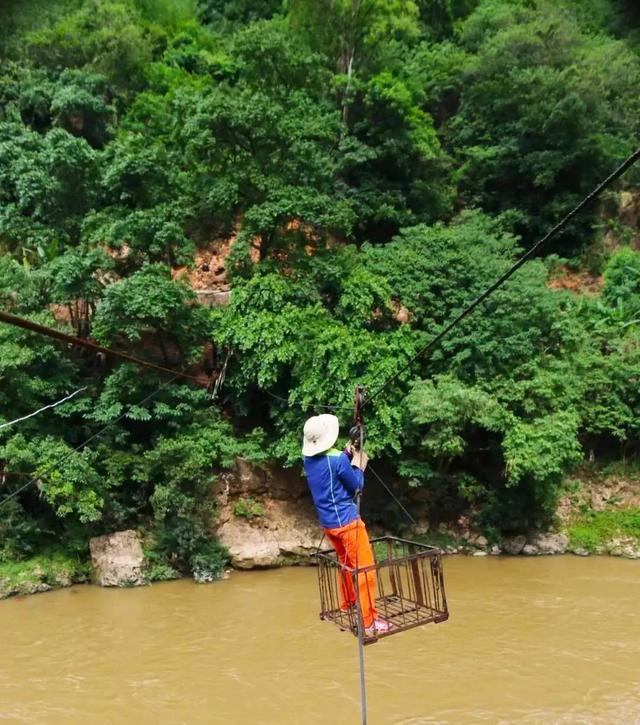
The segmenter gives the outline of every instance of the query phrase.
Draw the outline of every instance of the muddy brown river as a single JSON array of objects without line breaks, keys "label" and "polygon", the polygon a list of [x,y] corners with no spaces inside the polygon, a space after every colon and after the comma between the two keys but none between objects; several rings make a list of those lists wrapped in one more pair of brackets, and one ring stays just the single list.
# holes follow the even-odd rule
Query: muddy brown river
[{"label": "muddy brown river", "polygon": [[[315,570],[309,567],[233,574],[231,579],[214,585],[197,585],[187,580],[122,591],[85,586],[0,603],[0,721],[27,723],[195,723],[338,724],[359,722],[359,687],[356,639],[319,620]],[[365,648],[369,724],[472,723],[598,723],[613,725],[640,724],[640,561],[565,556],[554,558],[446,558],[445,569],[451,620],[398,634]]]}]

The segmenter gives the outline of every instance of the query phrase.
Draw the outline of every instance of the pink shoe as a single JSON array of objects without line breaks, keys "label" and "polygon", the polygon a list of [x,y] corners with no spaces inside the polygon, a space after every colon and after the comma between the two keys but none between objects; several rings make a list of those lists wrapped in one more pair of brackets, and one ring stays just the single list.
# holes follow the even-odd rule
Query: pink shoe
[{"label": "pink shoe", "polygon": [[393,629],[393,625],[389,622],[385,620],[380,618],[376,618],[371,626],[365,629],[365,636],[374,636],[380,634],[385,634],[389,632]]}]

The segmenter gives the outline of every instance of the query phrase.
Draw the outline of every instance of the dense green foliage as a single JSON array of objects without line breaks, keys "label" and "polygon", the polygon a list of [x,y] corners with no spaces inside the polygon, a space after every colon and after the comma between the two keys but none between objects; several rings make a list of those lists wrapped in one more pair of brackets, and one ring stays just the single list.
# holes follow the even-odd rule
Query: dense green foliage
[{"label": "dense green foliage", "polygon": [[[0,431],[0,500],[32,476],[38,482],[0,508],[0,563],[30,557],[62,543],[72,556],[85,551],[88,536],[130,525],[145,529],[151,580],[190,570],[201,580],[216,578],[225,555],[212,539],[211,483],[238,456],[299,466],[299,438],[304,417],[334,403],[346,426],[355,381],[377,392],[390,375],[401,374],[368,405],[369,450],[397,474],[399,490],[418,487],[432,517],[454,517],[467,508],[486,532],[511,532],[542,524],[551,514],[566,473],[585,456],[631,455],[640,430],[640,258],[624,220],[606,225],[603,205],[581,215],[542,257],[528,263],[471,318],[407,371],[407,360],[635,147],[640,124],[639,20],[631,2],[561,0],[202,0],[35,0],[4,3],[0,12],[0,298],[5,309],[175,368],[200,365],[205,345],[212,344],[220,360],[230,352],[226,381],[214,404],[204,390],[126,365],[107,365],[28,332],[0,325],[0,422],[18,417],[84,385],[88,391],[61,407]],[[235,240],[226,266],[233,293],[227,307],[204,308],[176,268],[193,265],[196,251],[231,236]],[[566,291],[550,280],[583,268],[604,278],[597,294]],[[631,173],[624,183],[633,192],[639,176]],[[109,424],[86,448],[75,448]],[[260,515],[249,505],[237,515]]]}]

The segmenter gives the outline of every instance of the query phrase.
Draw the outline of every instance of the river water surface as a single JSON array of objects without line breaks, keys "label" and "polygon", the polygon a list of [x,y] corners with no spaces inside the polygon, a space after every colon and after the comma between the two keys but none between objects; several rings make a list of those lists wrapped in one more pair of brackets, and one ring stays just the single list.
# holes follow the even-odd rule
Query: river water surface
[{"label": "river water surface", "polygon": [[[0,721],[32,723],[199,723],[334,724],[359,723],[359,686],[356,638],[319,619],[316,574],[314,568],[294,568],[233,574],[230,580],[211,585],[197,585],[187,580],[125,590],[83,586],[0,603]],[[446,558],[445,573],[451,620],[397,634],[365,649],[369,724],[441,723],[470,725],[476,723],[597,723],[619,725],[640,723],[640,563],[614,559],[566,557]]]}]

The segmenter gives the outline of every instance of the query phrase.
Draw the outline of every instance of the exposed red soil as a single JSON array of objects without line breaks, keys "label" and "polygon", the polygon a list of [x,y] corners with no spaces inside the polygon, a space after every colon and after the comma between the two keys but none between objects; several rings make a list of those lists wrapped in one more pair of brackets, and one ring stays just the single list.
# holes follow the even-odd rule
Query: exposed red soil
[{"label": "exposed red soil", "polygon": [[173,279],[186,278],[195,292],[206,290],[228,292],[230,288],[227,278],[226,269],[226,259],[236,236],[225,239],[216,239],[197,251],[194,258],[194,266],[190,268],[183,266],[172,269],[172,275]]},{"label": "exposed red soil", "polygon": [[595,296],[600,293],[604,281],[601,275],[596,276],[592,275],[587,272],[572,272],[563,267],[559,274],[549,282],[548,287],[553,290],[568,290],[577,294],[583,294]]}]

